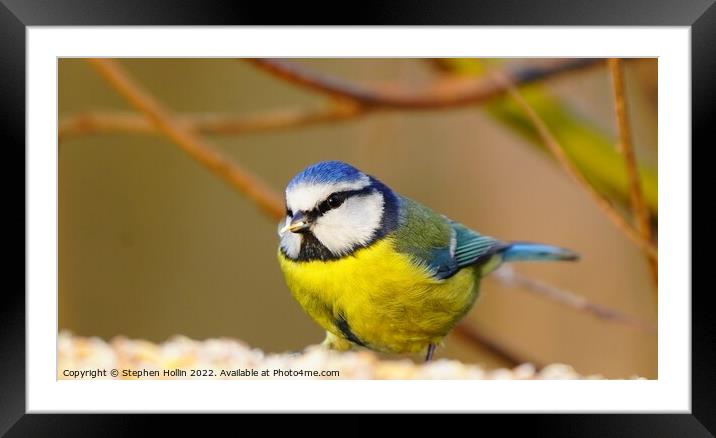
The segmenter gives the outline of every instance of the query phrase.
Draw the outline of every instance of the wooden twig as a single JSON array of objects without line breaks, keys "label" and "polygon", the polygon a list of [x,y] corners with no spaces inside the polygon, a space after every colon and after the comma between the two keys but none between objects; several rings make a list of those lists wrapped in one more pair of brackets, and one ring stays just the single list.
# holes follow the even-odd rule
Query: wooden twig
[{"label": "wooden twig", "polygon": [[[335,97],[327,107],[312,109],[275,110],[257,114],[243,115],[224,114],[220,115],[177,115],[173,118],[187,129],[199,133],[218,135],[230,135],[277,130],[356,118],[377,109],[428,109],[434,104],[440,106],[457,106],[467,104],[478,104],[505,93],[504,87],[490,78],[473,79],[455,78],[448,80],[439,80],[425,90],[410,93],[406,92],[393,93],[347,83],[341,80],[315,73],[301,66],[284,61],[261,59],[252,62],[289,81],[316,89]],[[60,122],[58,133],[60,142],[74,136],[101,133],[123,132],[144,134],[157,132],[157,127],[141,114],[121,112],[89,112],[66,117]],[[537,67],[522,67],[509,73],[513,81],[518,84],[525,84],[554,77],[561,74],[600,64],[599,59],[579,59]]]},{"label": "wooden twig", "polygon": [[[621,60],[617,58],[610,58],[608,62],[613,84],[615,109],[619,136],[619,150],[624,159],[629,185],[630,203],[637,230],[643,240],[651,242],[653,238],[649,210],[644,199],[639,177],[636,157],[631,139],[632,137],[628,114],[628,109],[626,100],[623,70]],[[656,258],[647,257],[653,281],[658,286],[658,262]]]},{"label": "wooden twig", "polygon": [[173,119],[170,111],[132,80],[120,65],[112,59],[89,59],[87,60],[111,86],[131,105],[144,114],[152,123],[181,149],[191,157],[228,183],[255,203],[265,213],[277,220],[284,215],[283,204],[279,196],[258,177],[223,155],[183,125]]},{"label": "wooden twig", "polygon": [[[235,135],[258,132],[275,131],[333,121],[347,120],[358,116],[361,111],[360,107],[336,102],[324,107],[312,108],[281,109],[246,115],[224,114],[193,114],[175,115],[175,120],[187,130],[200,134],[223,135]],[[58,131],[59,141],[82,135],[119,132],[143,134],[159,133],[156,126],[142,114],[130,112],[109,111],[111,112],[88,112],[69,116],[60,121]]]},{"label": "wooden twig", "polygon": [[525,290],[539,295],[552,301],[569,308],[584,312],[601,320],[624,324],[649,333],[655,334],[657,330],[654,325],[639,320],[616,311],[597,304],[592,303],[585,298],[574,293],[554,286],[550,284],[531,278],[517,272],[510,266],[505,265],[494,272],[492,276],[501,283],[512,288],[521,288]]},{"label": "wooden twig", "polygon": [[[416,91],[399,90],[392,87],[378,88],[354,83],[316,72],[309,68],[291,61],[280,59],[256,58],[247,60],[260,68],[286,81],[336,98],[343,99],[368,107],[421,110],[460,106],[480,103],[505,93],[508,89],[503,82],[488,78],[471,79],[461,78],[454,78],[447,82],[437,82],[425,89]],[[511,83],[521,85],[539,81],[565,73],[600,64],[600,59],[585,58],[561,61],[542,66],[523,67],[505,73],[510,79]]]},{"label": "wooden twig", "polygon": [[541,118],[524,98],[507,76],[494,70],[492,75],[502,82],[511,95],[522,108],[542,140],[564,170],[578,185],[584,189],[612,222],[618,228],[632,241],[642,249],[650,258],[657,259],[657,250],[652,242],[644,239],[640,233],[634,229],[630,223],[616,210],[609,200],[597,191],[593,187],[570,160],[559,143],[551,133],[549,129]]},{"label": "wooden twig", "polygon": [[506,347],[493,339],[484,333],[479,329],[466,323],[461,323],[455,327],[453,331],[454,335],[470,343],[486,350],[509,366],[512,367],[528,362],[533,364],[537,369],[542,368],[542,364],[531,359],[526,358]]}]

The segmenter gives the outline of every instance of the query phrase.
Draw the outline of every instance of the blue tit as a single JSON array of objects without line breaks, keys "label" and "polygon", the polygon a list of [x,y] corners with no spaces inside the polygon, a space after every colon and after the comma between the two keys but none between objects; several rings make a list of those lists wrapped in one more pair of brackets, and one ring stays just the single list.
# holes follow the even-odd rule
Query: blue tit
[{"label": "blue tit", "polygon": [[431,359],[435,348],[472,307],[478,295],[480,280],[504,262],[542,260],[576,260],[579,256],[568,250],[554,246],[525,242],[504,242],[477,232],[393,191],[379,180],[343,162],[327,161],[312,165],[295,176],[286,187],[286,218],[279,225],[278,259],[290,291],[301,306],[327,333],[323,346],[342,351],[357,346],[388,353],[408,353],[427,352],[427,360]]}]

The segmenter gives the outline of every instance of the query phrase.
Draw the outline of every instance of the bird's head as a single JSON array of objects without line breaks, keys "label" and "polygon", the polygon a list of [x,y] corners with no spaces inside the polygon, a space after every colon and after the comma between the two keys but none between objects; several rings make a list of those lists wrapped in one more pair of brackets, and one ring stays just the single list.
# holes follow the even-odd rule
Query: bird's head
[{"label": "bird's head", "polygon": [[337,161],[323,161],[308,167],[295,176],[289,183],[286,189],[286,218],[278,225],[282,252],[291,259],[310,260],[318,259],[325,260],[336,259],[349,254],[360,248],[368,246],[391,230],[397,222],[397,196],[386,186],[376,179],[343,162]]}]

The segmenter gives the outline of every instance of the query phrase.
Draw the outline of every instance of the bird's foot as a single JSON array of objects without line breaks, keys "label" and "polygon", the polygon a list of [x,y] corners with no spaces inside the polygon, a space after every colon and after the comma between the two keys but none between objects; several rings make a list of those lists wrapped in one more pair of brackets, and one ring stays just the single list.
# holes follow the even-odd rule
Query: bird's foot
[{"label": "bird's foot", "polygon": [[425,361],[426,363],[431,361],[435,350],[436,346],[435,344],[429,344],[428,347],[426,356]]}]

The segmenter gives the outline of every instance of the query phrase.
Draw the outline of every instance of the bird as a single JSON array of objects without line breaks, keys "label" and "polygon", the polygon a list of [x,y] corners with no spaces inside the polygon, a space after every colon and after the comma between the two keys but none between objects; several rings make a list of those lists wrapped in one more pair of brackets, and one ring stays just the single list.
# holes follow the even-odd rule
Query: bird
[{"label": "bird", "polygon": [[278,227],[278,261],[289,290],[304,311],[327,332],[322,347],[343,352],[360,346],[378,352],[397,354],[425,354],[425,360],[430,362],[436,349],[455,326],[472,308],[479,294],[480,280],[503,263],[521,261],[575,261],[580,257],[574,252],[557,246],[519,241],[503,241],[482,234],[394,191],[381,181],[342,161],[322,161],[304,168],[290,180],[285,189],[286,212]]}]

